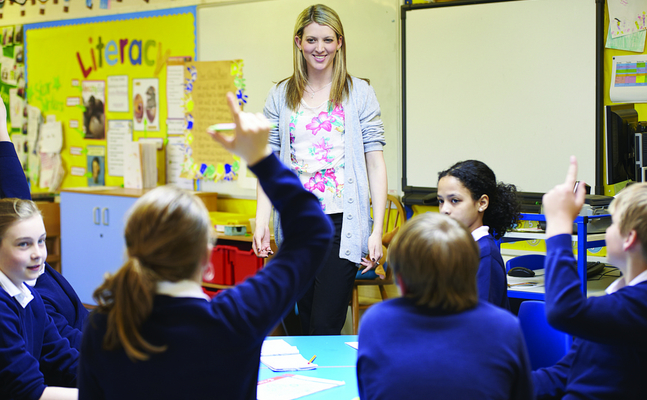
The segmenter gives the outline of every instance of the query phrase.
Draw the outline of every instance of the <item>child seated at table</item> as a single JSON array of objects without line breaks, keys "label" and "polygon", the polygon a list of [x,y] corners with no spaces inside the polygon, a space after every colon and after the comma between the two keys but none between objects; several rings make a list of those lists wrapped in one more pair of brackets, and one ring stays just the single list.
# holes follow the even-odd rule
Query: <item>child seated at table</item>
[{"label": "child seated at table", "polygon": [[463,223],[469,230],[480,249],[480,262],[477,274],[477,284],[479,298],[506,309],[510,309],[507,293],[507,280],[504,263],[495,239],[500,239],[518,220],[520,208],[514,185],[497,182],[494,172],[483,162],[476,160],[467,160],[456,163],[448,169],[439,173],[437,198],[439,203],[439,211]]},{"label": "child seated at table", "polygon": [[[34,288],[40,294],[48,314],[53,320],[61,336],[69,340],[71,346],[76,349],[80,349],[83,325],[88,313],[75,291],[66,279],[45,261],[37,279],[25,282]],[[20,162],[7,130],[6,115],[6,108],[4,102],[0,98],[0,198],[17,198],[25,200],[31,200],[31,193]]]},{"label": "child seated at table", "polygon": [[202,292],[200,284],[204,268],[208,266],[212,249],[210,242],[212,227],[207,210],[198,198],[180,189],[167,186],[154,189],[138,199],[130,212],[125,229],[127,260],[117,273],[107,278],[94,294],[98,307],[89,317],[84,330],[79,371],[79,399],[204,399],[216,397],[226,399],[255,399],[261,346],[265,337],[311,285],[329,249],[332,237],[332,225],[324,214],[316,197],[304,189],[297,176],[281,163],[268,146],[269,123],[263,116],[241,112],[236,97],[229,92],[228,100],[236,125],[235,136],[224,136],[217,132],[211,134],[219,143],[245,160],[281,216],[284,242],[277,254],[256,275],[210,299]]},{"label": "child seated at table", "polygon": [[360,398],[365,399],[425,398],[492,399],[527,399],[533,396],[528,358],[522,333],[518,320],[507,311],[477,298],[476,273],[479,266],[479,247],[462,223],[443,214],[426,213],[408,220],[389,247],[388,261],[394,272],[403,296],[377,304],[367,310],[360,325],[357,370]]},{"label": "child seated at table", "polygon": [[605,296],[587,298],[580,289],[580,279],[572,249],[572,237],[573,221],[578,215],[585,199],[585,184],[578,185],[576,193],[573,192],[577,174],[577,163],[573,156],[565,182],[544,195],[542,203],[546,217],[546,310],[548,321],[553,327],[576,337],[568,354],[554,366],[533,372],[533,379],[538,398],[589,399],[644,399],[647,394],[647,183],[634,184],[621,191],[610,205],[612,223],[606,231],[606,246],[608,262],[619,268],[624,275],[607,288]]},{"label": "child seated at table", "polygon": [[46,311],[45,306],[38,292],[25,284],[26,281],[36,279],[47,255],[45,244],[46,235],[43,221],[37,206],[31,201],[12,198],[0,199],[0,321],[0,399],[77,399],[76,374],[79,352],[71,347],[68,340],[61,337],[53,321]]}]

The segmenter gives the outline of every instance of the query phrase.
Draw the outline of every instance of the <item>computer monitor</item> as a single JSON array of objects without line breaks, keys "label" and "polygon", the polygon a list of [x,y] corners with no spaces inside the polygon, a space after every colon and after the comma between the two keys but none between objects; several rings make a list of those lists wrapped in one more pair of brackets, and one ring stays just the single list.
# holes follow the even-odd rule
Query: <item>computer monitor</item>
[{"label": "computer monitor", "polygon": [[623,105],[606,106],[605,118],[606,120],[606,151],[607,185],[613,185],[627,181],[636,181],[635,171],[636,169],[635,156],[635,138],[636,128],[638,124],[638,115],[633,104],[621,104]]}]

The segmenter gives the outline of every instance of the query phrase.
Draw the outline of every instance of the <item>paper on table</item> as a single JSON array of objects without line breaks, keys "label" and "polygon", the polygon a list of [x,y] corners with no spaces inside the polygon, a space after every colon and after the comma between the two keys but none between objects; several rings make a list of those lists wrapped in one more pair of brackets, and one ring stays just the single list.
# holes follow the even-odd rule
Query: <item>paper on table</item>
[{"label": "paper on table", "polygon": [[268,356],[261,356],[260,361],[273,371],[286,371],[309,370],[315,369],[318,365],[313,363],[309,363],[301,354],[292,354],[288,355]]},{"label": "paper on table", "polygon": [[266,379],[257,383],[257,400],[290,400],[299,398],[311,394],[339,386],[345,385],[345,382],[288,374],[282,376]]},{"label": "paper on table", "polygon": [[261,352],[261,356],[270,356],[285,355],[300,354],[296,346],[292,346],[290,345],[282,339],[276,340],[265,340],[262,345]]},{"label": "paper on table", "polygon": [[357,350],[358,350],[358,342],[346,342],[344,343],[351,347]]}]

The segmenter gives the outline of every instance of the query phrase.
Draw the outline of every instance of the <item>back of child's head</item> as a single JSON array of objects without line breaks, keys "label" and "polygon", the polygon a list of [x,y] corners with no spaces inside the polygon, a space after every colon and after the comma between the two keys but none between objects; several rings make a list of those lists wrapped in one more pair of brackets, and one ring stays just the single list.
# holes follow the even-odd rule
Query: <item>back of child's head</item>
[{"label": "back of child's head", "polygon": [[472,198],[475,201],[480,199],[482,195],[487,195],[489,199],[489,204],[483,215],[483,224],[489,227],[493,236],[497,239],[501,238],[505,233],[509,229],[517,223],[519,217],[520,207],[517,197],[517,193],[515,185],[497,182],[494,172],[483,162],[476,160],[467,160],[456,163],[448,169],[439,173],[439,180],[446,176],[450,176],[457,179],[471,192]]},{"label": "back of child's head", "polygon": [[642,247],[643,257],[647,261],[647,183],[637,183],[628,186],[617,194],[615,198],[610,205],[610,212],[612,213],[614,222],[618,224],[619,231],[622,236],[626,236],[630,231],[635,230]]},{"label": "back of child's head", "polygon": [[458,221],[446,215],[435,213],[425,213],[412,218],[402,227],[387,251],[389,265],[402,281],[406,289],[405,296],[416,300],[416,304],[436,308],[440,308],[450,312],[458,312],[475,306],[478,298],[477,293],[476,278],[479,262],[479,249],[470,232]]},{"label": "back of child's head", "polygon": [[14,198],[6,198],[4,199],[0,199],[0,242],[7,231],[12,225],[35,216],[40,216],[41,214],[37,206],[33,201]]},{"label": "back of child's head", "polygon": [[139,330],[152,311],[157,282],[162,281],[176,282],[194,277],[201,263],[205,258],[211,234],[211,225],[208,212],[200,199],[181,189],[170,186],[163,186],[152,190],[136,201],[128,216],[125,229],[125,236],[128,259],[117,273],[106,278],[105,282],[95,291],[94,297],[98,305],[98,312],[108,313],[108,327],[104,341],[104,348],[111,350],[123,347],[129,357],[135,360],[146,360],[149,354],[165,350],[163,346],[153,346],[140,336]]}]

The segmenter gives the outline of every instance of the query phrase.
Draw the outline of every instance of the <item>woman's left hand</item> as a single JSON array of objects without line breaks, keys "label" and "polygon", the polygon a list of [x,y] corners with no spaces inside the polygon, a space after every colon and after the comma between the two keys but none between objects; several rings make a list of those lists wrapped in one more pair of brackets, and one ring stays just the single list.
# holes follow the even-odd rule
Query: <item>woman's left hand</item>
[{"label": "woman's left hand", "polygon": [[383,255],[382,238],[381,232],[373,232],[369,237],[368,243],[369,253],[368,257],[363,257],[360,264],[366,268],[362,270],[362,275],[378,266],[380,261]]}]

